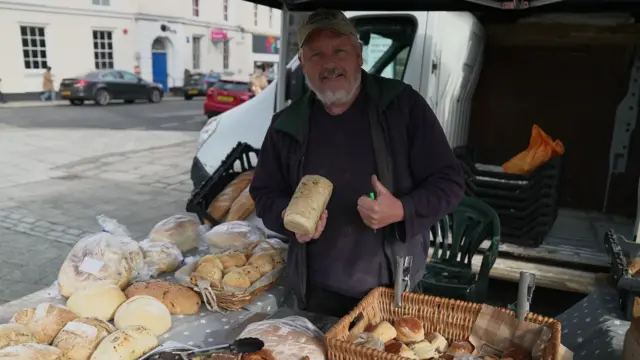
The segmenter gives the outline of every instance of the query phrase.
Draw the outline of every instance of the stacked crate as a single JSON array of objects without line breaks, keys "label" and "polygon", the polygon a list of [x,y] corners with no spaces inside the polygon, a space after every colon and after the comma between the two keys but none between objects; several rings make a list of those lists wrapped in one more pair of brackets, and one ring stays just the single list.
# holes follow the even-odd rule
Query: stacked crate
[{"label": "stacked crate", "polygon": [[501,241],[535,248],[541,244],[555,222],[558,212],[558,185],[561,167],[561,157],[555,158],[528,175],[519,175],[504,173],[501,166],[480,164],[476,160],[476,154],[470,146],[456,148],[454,152],[461,165],[465,179],[467,195],[479,198],[495,209],[499,216],[501,223]]}]

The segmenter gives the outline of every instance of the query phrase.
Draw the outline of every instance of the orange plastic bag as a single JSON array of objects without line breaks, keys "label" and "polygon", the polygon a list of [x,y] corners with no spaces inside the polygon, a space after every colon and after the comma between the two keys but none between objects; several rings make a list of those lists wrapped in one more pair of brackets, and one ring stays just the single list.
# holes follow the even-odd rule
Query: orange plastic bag
[{"label": "orange plastic bag", "polygon": [[533,124],[532,131],[528,148],[501,165],[506,173],[519,174],[528,174],[555,157],[563,154],[565,149],[563,143],[559,140],[554,140],[541,129],[538,125]]}]

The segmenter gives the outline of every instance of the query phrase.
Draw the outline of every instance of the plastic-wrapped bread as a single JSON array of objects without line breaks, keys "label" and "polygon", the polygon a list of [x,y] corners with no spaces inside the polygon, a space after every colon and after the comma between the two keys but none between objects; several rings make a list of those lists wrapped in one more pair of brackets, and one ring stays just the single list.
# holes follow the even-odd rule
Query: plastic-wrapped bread
[{"label": "plastic-wrapped bread", "polygon": [[227,222],[231,221],[244,220],[248,218],[255,210],[255,204],[249,192],[250,186],[247,186],[237,198],[233,203],[230,208],[226,219]]},{"label": "plastic-wrapped bread", "polygon": [[225,187],[223,191],[216,196],[207,209],[207,213],[213,218],[219,221],[222,221],[234,202],[248,185],[249,186],[253,178],[254,173],[252,169],[239,175]]},{"label": "plastic-wrapped bread", "polygon": [[195,219],[188,216],[180,215],[174,215],[159,222],[152,228],[149,234],[149,241],[153,243],[157,242],[162,243],[169,243],[175,245],[181,252],[185,252],[197,247],[201,236],[200,229],[200,223]]},{"label": "plastic-wrapped bread", "polygon": [[301,180],[285,212],[284,219],[284,227],[297,234],[310,235],[314,233],[318,222],[327,205],[332,193],[333,185],[328,179],[318,175],[306,175]]}]

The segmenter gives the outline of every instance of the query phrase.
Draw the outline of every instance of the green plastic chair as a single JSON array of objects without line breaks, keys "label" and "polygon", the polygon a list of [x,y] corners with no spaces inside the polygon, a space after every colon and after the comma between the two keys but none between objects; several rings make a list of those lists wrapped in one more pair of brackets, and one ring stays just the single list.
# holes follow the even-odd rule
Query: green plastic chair
[{"label": "green plastic chair", "polygon": [[[465,197],[454,211],[431,228],[433,254],[426,266],[426,272],[419,285],[419,290],[425,294],[468,301],[485,303],[487,296],[490,271],[497,259],[500,241],[500,222],[497,214],[493,208],[477,198]],[[485,239],[491,239],[491,244],[484,254],[479,272],[476,276],[472,270],[472,259]]]}]

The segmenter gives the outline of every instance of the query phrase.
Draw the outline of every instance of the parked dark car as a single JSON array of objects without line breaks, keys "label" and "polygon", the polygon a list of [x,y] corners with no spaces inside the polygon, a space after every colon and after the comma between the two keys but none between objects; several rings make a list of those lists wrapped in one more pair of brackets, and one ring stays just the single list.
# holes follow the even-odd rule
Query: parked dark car
[{"label": "parked dark car", "polygon": [[218,73],[211,73],[207,74],[199,73],[192,73],[187,79],[183,91],[185,101],[186,100],[190,100],[194,97],[199,96],[206,96],[208,89],[212,87],[215,83],[219,81],[222,75]]},{"label": "parked dark car", "polygon": [[69,100],[72,105],[83,105],[85,101],[93,101],[97,104],[103,106],[108,104],[113,100],[123,100],[127,103],[132,103],[136,100],[146,100],[153,103],[161,102],[164,94],[162,85],[147,81],[127,71],[113,70],[97,70],[76,78],[68,78],[62,79],[59,89],[61,99]]}]

